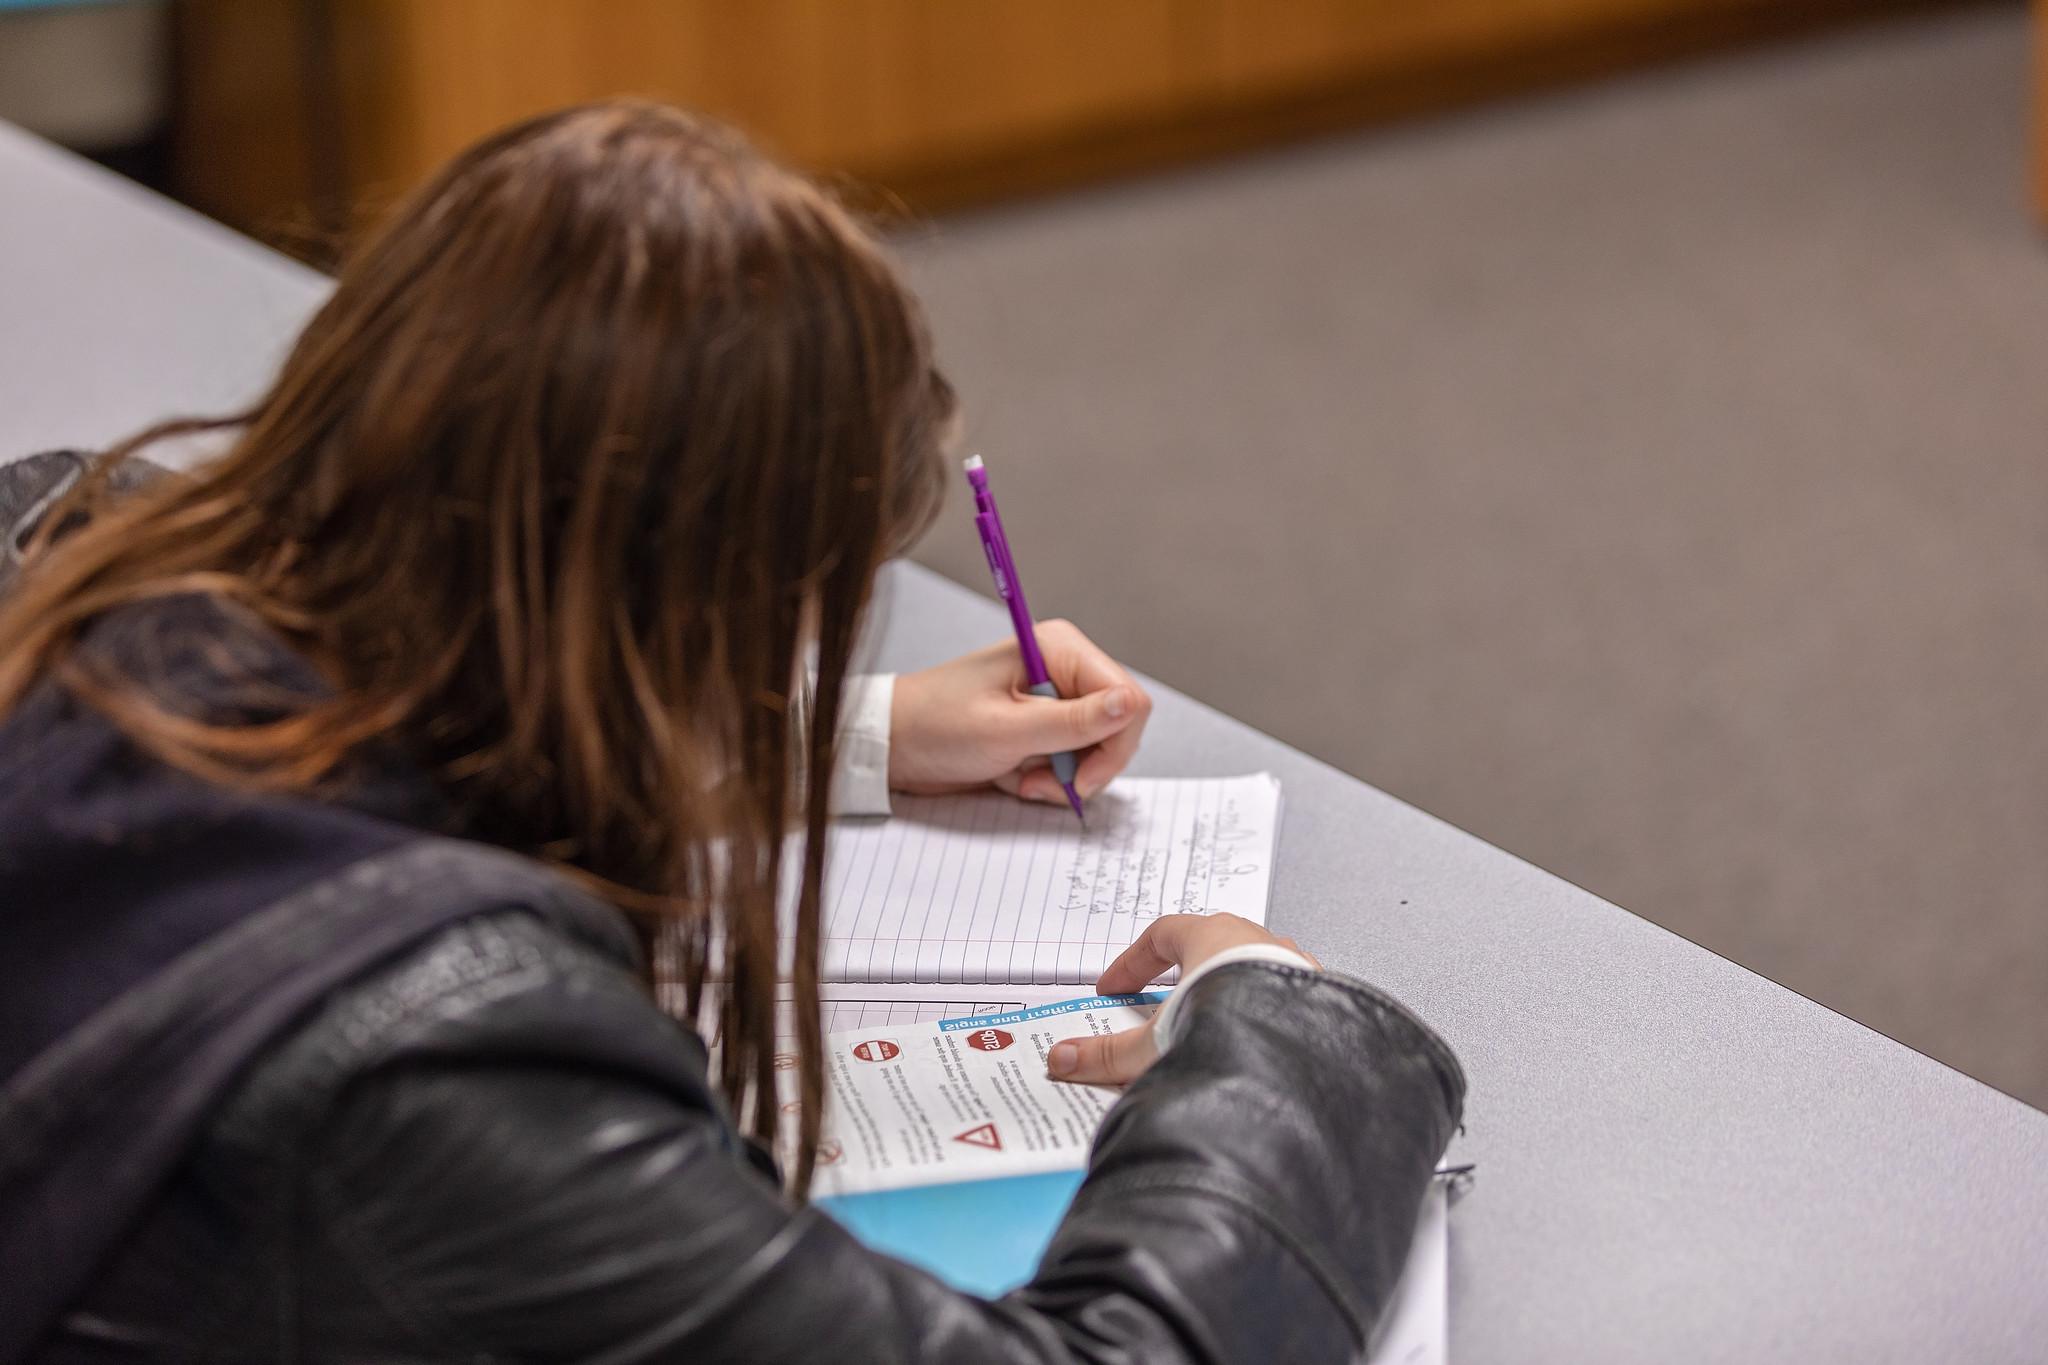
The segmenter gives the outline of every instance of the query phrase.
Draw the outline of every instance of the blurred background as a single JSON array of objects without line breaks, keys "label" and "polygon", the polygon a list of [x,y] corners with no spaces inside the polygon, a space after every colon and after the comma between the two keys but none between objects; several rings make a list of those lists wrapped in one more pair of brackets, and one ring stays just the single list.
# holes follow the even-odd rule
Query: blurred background
[{"label": "blurred background", "polygon": [[[326,264],[366,217],[472,137],[528,112],[610,93],[649,94],[724,116],[885,216],[923,291],[1045,616],[1070,615],[1126,661],[1698,942],[2037,1105],[2048,1106],[2048,209],[2028,162],[2048,115],[2030,48],[2048,53],[2048,24],[2019,4],[1800,0],[239,0],[0,1],[0,112],[308,260]],[[988,591],[963,504],[920,547],[925,563]]]}]

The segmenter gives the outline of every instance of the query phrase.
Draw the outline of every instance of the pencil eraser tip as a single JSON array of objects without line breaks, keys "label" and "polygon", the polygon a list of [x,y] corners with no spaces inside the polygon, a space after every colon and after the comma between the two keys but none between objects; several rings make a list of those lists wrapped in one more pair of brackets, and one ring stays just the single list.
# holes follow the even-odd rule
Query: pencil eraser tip
[{"label": "pencil eraser tip", "polygon": [[984,465],[982,458],[978,453],[967,457],[964,462],[965,469],[971,472],[983,469]]}]

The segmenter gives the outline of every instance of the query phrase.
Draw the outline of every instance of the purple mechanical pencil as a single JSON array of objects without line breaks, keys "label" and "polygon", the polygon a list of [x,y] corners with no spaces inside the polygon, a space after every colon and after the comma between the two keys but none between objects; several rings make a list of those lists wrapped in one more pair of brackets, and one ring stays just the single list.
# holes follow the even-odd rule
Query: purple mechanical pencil
[{"label": "purple mechanical pencil", "polygon": [[[975,522],[998,593],[1009,608],[1030,694],[1057,700],[1059,693],[1049,676],[1035,633],[1035,629],[981,456],[971,456],[964,462],[975,503]],[[1084,808],[1075,788],[1076,760],[1071,751],[1048,755],[1051,768],[1077,816],[1085,822]]]}]

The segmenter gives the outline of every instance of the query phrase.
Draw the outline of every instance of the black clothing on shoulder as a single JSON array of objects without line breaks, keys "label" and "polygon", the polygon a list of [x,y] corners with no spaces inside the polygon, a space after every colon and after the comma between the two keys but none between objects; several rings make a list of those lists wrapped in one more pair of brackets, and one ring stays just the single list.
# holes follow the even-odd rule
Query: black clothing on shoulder
[{"label": "black clothing on shoulder", "polygon": [[[993,1302],[956,1292],[922,1271],[865,1249],[820,1210],[790,1207],[715,1095],[700,1039],[659,1011],[638,978],[635,942],[622,917],[538,863],[450,834],[433,784],[398,760],[373,761],[319,797],[258,794],[212,786],[143,754],[106,720],[47,683],[0,724],[0,1361],[540,1360],[750,1362],[1326,1361],[1360,1353],[1396,1284],[1429,1175],[1459,1118],[1465,1081],[1446,1045],[1393,999],[1345,977],[1250,962],[1219,968],[1193,985],[1176,1045],[1119,1100],[1096,1141],[1088,1177],[1031,1283]],[[159,688],[165,705],[259,717],[322,685],[310,667],[252,619],[211,599],[181,598],[121,610],[98,623],[87,645]]]}]

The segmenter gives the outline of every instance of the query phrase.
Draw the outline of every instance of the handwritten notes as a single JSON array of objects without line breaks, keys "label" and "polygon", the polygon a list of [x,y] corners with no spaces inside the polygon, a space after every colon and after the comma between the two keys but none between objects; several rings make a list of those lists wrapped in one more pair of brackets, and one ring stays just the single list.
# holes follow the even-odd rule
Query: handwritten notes
[{"label": "handwritten notes", "polygon": [[823,895],[823,974],[826,981],[1021,984],[1088,984],[1153,919],[1168,913],[1229,911],[1263,923],[1279,815],[1279,784],[1269,774],[1224,779],[1121,779],[1091,800],[1085,829],[1067,809],[1029,804],[998,794],[898,798],[891,819],[834,826]]}]

